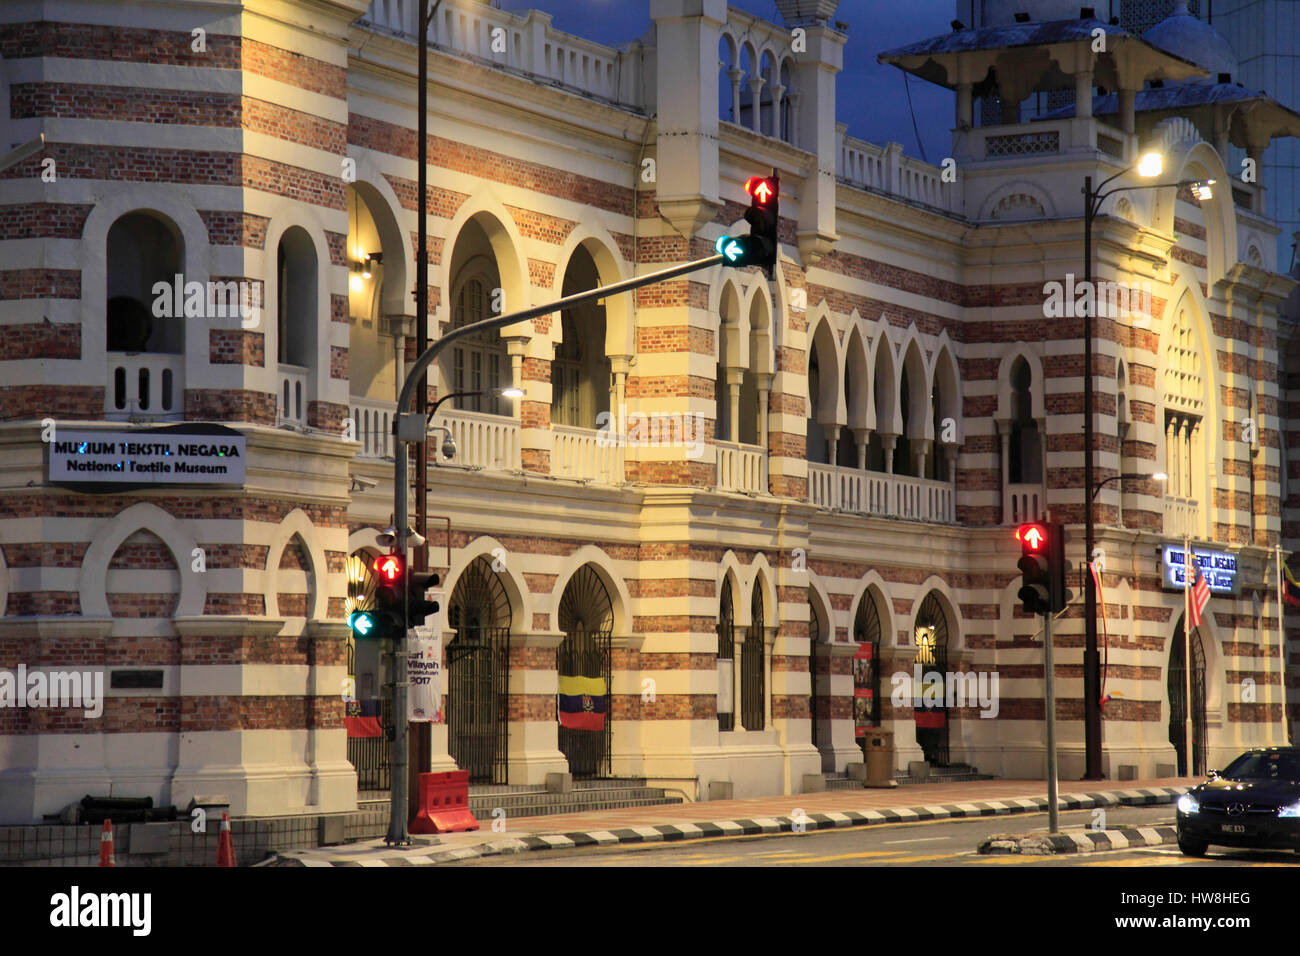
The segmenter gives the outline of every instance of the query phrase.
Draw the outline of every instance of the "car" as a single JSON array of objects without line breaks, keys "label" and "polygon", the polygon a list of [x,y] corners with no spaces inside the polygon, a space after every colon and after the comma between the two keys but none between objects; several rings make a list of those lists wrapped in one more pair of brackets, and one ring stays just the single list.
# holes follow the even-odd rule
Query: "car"
[{"label": "car", "polygon": [[1235,759],[1222,771],[1210,771],[1210,779],[1181,796],[1177,802],[1177,825],[1178,847],[1184,855],[1202,857],[1210,844],[1237,848],[1290,849],[1300,855],[1300,747],[1269,747],[1248,750]]}]

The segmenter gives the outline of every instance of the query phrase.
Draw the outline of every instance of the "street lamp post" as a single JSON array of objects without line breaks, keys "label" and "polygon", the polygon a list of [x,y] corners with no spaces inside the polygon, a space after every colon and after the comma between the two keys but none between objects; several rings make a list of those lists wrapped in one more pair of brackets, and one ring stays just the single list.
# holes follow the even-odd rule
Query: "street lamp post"
[{"label": "street lamp post", "polygon": [[1117,187],[1103,192],[1106,185],[1136,168],[1142,177],[1157,177],[1163,172],[1160,153],[1152,152],[1144,155],[1139,162],[1107,178],[1094,189],[1092,175],[1086,176],[1083,189],[1085,199],[1084,222],[1085,289],[1089,292],[1088,304],[1084,311],[1084,451],[1085,529],[1084,579],[1085,605],[1084,695],[1086,771],[1083,779],[1102,780],[1100,673],[1100,656],[1097,644],[1097,598],[1090,568],[1095,546],[1095,525],[1094,502],[1101,485],[1094,485],[1093,354],[1094,315],[1097,297],[1092,283],[1093,275],[1092,228],[1103,199],[1116,192],[1171,186],[1194,185],[1205,189],[1200,198],[1210,199],[1209,186],[1214,180]]}]

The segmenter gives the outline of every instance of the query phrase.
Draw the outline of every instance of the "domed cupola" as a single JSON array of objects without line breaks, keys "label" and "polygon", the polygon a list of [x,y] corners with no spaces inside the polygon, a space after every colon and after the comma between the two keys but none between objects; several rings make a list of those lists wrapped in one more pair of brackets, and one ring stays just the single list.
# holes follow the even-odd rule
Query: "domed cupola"
[{"label": "domed cupola", "polygon": [[1187,0],[1178,0],[1171,15],[1142,34],[1142,40],[1166,52],[1192,62],[1206,69],[1210,75],[1208,80],[1191,80],[1187,82],[1219,83],[1219,74],[1228,74],[1235,81],[1239,69],[1236,56],[1228,42],[1212,27],[1189,13]]}]

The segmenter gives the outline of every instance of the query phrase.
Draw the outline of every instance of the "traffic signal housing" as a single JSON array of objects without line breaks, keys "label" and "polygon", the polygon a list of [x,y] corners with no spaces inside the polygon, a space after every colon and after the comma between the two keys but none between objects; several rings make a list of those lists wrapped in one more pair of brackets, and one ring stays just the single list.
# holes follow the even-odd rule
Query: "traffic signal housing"
[{"label": "traffic signal housing", "polygon": [[1051,575],[1050,598],[1050,607],[1053,614],[1057,613],[1064,609],[1073,598],[1073,593],[1066,585],[1073,566],[1066,558],[1065,546],[1069,539],[1069,535],[1063,524],[1053,523],[1049,526],[1049,566]]},{"label": "traffic signal housing", "polygon": [[778,235],[779,211],[779,177],[775,172],[769,177],[752,177],[745,183],[745,191],[751,198],[751,204],[744,217],[750,226],[749,236],[721,236],[715,245],[716,251],[725,257],[725,266],[740,267],[755,265],[763,268],[769,279],[774,276],[779,245]]},{"label": "traffic signal housing", "polygon": [[349,618],[349,625],[356,638],[370,640],[390,640],[402,637],[405,633],[405,587],[406,573],[405,562],[396,553],[376,557],[371,564],[371,570],[377,581],[372,608],[354,610]]},{"label": "traffic signal housing", "polygon": [[426,591],[440,583],[440,575],[435,572],[421,572],[411,571],[408,576],[408,595],[406,627],[415,627],[423,625],[428,615],[438,614],[440,608],[439,601],[426,599]]},{"label": "traffic signal housing", "polygon": [[1022,585],[1018,593],[1023,609],[1030,614],[1051,614],[1052,586],[1052,577],[1050,569],[1050,554],[1052,546],[1049,526],[1044,522],[1020,525],[1016,530],[1016,539],[1021,543],[1022,553],[1018,566],[1022,573]]}]

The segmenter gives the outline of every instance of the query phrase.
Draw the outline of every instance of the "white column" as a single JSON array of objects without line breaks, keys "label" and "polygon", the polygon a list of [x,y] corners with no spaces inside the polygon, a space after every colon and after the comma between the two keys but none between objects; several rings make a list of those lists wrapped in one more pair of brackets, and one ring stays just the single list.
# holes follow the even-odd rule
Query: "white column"
[{"label": "white column", "polygon": [[1089,70],[1083,70],[1074,74],[1075,84],[1075,114],[1077,118],[1091,118],[1093,114],[1092,103],[1093,72]]}]

